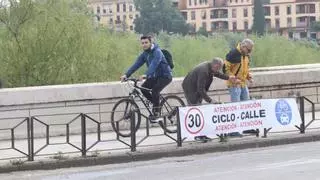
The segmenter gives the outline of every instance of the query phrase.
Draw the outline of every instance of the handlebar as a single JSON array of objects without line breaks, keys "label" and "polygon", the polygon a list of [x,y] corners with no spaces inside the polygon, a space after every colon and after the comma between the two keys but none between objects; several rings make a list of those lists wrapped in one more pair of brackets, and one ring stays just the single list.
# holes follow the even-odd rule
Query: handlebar
[{"label": "handlebar", "polygon": [[131,81],[134,82],[134,87],[137,87],[137,83],[141,80],[134,78],[126,78],[126,80],[125,78],[123,82]]},{"label": "handlebar", "polygon": [[142,90],[153,91],[150,89],[138,86],[137,83],[141,80],[134,78],[127,78],[122,82],[128,82],[129,81],[134,82],[134,87],[138,89]]}]

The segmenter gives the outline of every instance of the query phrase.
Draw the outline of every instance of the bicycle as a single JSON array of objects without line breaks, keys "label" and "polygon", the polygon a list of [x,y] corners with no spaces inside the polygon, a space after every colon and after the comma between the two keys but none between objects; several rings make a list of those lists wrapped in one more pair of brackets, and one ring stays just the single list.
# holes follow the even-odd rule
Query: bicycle
[{"label": "bicycle", "polygon": [[[146,99],[140,91],[143,89],[151,92],[151,89],[147,89],[137,85],[139,81],[138,79],[131,78],[124,80],[127,82],[132,82],[134,83],[132,92],[130,92],[128,97],[120,100],[115,104],[112,110],[111,117],[111,122],[113,130],[120,136],[125,137],[130,137],[131,133],[130,128],[131,118],[136,118],[135,132],[139,129],[141,121],[141,116],[146,117],[151,122],[149,117],[154,116],[152,109]],[[158,122],[160,126],[165,132],[170,133],[177,133],[177,108],[175,107],[182,106],[186,106],[182,99],[177,96],[173,95],[163,96],[160,93],[160,116],[157,117],[165,120]],[[144,115],[141,111],[137,103],[137,99],[141,101],[141,105],[146,109],[149,116]],[[173,100],[177,102],[174,106],[171,102],[169,105],[169,100]],[[125,106],[124,110],[119,109],[121,105]],[[128,125],[127,130],[123,130],[126,124]],[[164,122],[164,121],[169,120],[169,125]],[[121,121],[125,123],[120,125],[120,124]],[[115,114],[120,112],[120,115]],[[120,118],[117,120],[115,119]]]}]

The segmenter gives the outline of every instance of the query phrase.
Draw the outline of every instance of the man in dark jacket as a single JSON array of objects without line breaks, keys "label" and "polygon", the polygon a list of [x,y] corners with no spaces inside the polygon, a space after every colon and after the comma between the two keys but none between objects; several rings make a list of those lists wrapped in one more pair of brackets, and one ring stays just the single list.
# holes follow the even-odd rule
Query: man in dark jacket
[{"label": "man in dark jacket", "polygon": [[153,104],[153,112],[155,116],[151,118],[151,122],[157,122],[157,118],[160,113],[159,106],[160,102],[160,93],[172,80],[172,73],[171,69],[166,60],[161,50],[157,44],[152,43],[151,36],[141,36],[141,44],[144,51],[140,55],[135,62],[129,69],[121,78],[121,81],[129,77],[138,69],[144,64],[146,64],[148,68],[144,75],[140,76],[140,80],[147,79],[142,85],[142,87],[153,90],[151,94],[148,90],[142,90],[142,92],[147,99]]},{"label": "man in dark jacket", "polygon": [[[203,100],[204,100],[209,103],[216,103],[218,102],[214,100],[210,97],[209,97],[207,93],[212,83],[213,79],[213,77],[216,77],[224,80],[239,81],[233,76],[229,76],[222,73],[220,71],[222,68],[223,64],[223,60],[220,58],[215,58],[210,62],[204,62],[195,67],[184,79],[182,85],[185,96],[189,105],[197,105],[201,104]],[[194,139],[199,140],[206,142],[209,138],[205,136],[199,136]]]},{"label": "man in dark jacket", "polygon": [[220,71],[222,67],[223,63],[223,60],[219,58],[214,58],[212,62],[206,62],[202,63],[197,66],[190,72],[188,74],[184,79],[182,85],[185,95],[189,105],[194,105],[201,104],[203,99],[207,102],[210,103],[214,103],[215,101],[206,94],[209,89],[213,80],[213,76],[224,80],[235,80],[235,76],[229,76],[221,73]]}]

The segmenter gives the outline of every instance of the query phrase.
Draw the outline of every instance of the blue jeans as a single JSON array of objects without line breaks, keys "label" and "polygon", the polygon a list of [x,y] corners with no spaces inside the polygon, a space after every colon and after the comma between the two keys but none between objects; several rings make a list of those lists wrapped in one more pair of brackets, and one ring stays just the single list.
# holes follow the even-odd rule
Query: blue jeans
[{"label": "blue jeans", "polygon": [[229,88],[229,92],[231,97],[231,101],[233,102],[237,102],[249,100],[250,99],[248,87],[246,86],[244,87],[233,87]]},{"label": "blue jeans", "polygon": [[[250,99],[248,87],[246,86],[244,87],[233,87],[229,88],[229,92],[231,97],[231,101],[233,102],[237,102],[249,100]],[[240,136],[242,135],[238,132],[232,132],[234,133],[229,133],[229,136]]]}]

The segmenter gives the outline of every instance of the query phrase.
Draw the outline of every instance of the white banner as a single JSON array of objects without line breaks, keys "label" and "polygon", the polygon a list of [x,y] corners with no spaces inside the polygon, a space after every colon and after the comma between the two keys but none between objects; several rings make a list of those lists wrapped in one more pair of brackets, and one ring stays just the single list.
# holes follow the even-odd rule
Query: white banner
[{"label": "white banner", "polygon": [[182,138],[188,138],[202,135],[213,136],[217,134],[236,132],[241,132],[245,130],[275,127],[282,127],[298,125],[301,123],[301,119],[297,104],[295,99],[264,99],[262,100],[247,101],[241,102],[224,104],[195,106],[180,107],[179,110],[181,133]]}]

